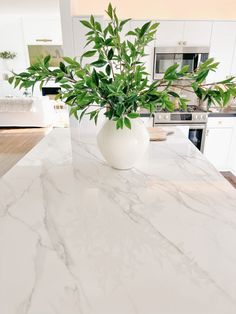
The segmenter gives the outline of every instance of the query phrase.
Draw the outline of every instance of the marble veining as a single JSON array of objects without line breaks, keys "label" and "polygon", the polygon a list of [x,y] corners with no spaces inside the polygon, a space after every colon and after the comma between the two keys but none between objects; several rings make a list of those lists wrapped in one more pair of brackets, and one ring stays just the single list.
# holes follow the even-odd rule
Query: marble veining
[{"label": "marble veining", "polygon": [[118,171],[107,166],[97,148],[94,134],[85,134],[81,129],[55,129],[0,180],[0,314],[236,314],[236,192],[193,145],[177,131],[164,142],[151,142],[147,155],[130,171]]}]

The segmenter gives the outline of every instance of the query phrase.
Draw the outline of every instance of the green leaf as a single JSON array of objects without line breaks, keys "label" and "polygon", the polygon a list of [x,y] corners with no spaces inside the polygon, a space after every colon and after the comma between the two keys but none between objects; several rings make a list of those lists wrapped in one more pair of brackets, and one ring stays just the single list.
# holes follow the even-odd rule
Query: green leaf
[{"label": "green leaf", "polygon": [[102,32],[101,24],[99,22],[95,22],[96,31],[97,30],[100,32]]},{"label": "green leaf", "polygon": [[105,45],[109,46],[113,46],[113,42],[112,44],[113,40],[113,38],[109,38],[105,40]]},{"label": "green leaf", "polygon": [[134,112],[130,113],[127,115],[127,116],[132,119],[137,118],[140,116],[138,113]]},{"label": "green leaf", "polygon": [[21,81],[20,78],[15,78],[15,82],[14,87],[15,88],[18,86]]},{"label": "green leaf", "polygon": [[111,23],[110,23],[107,28],[108,28],[108,32],[112,35],[114,35],[114,30]]},{"label": "green leaf", "polygon": [[77,107],[72,107],[70,110],[70,116],[74,115],[74,116],[78,121],[78,111]]},{"label": "green leaf", "polygon": [[68,64],[72,65],[79,66],[79,63],[75,60],[71,59],[73,58],[67,57],[63,57],[63,60],[67,62]]},{"label": "green leaf", "polygon": [[82,56],[82,58],[85,57],[91,57],[95,55],[97,51],[96,50],[93,50],[85,52]]},{"label": "green leaf", "polygon": [[95,26],[95,22],[94,17],[92,14],[90,17],[90,21],[91,25]]},{"label": "green leaf", "polygon": [[180,74],[184,74],[188,72],[189,70],[189,65],[186,65],[183,67],[182,68],[179,72]]},{"label": "green leaf", "polygon": [[120,28],[122,31],[123,26],[132,19],[130,18],[128,19],[122,20],[120,23]]},{"label": "green leaf", "polygon": [[168,91],[168,94],[176,98],[179,98],[180,97],[177,93],[172,91]]},{"label": "green leaf", "polygon": [[110,76],[111,72],[111,66],[109,64],[107,65],[105,70],[108,76]]},{"label": "green leaf", "polygon": [[146,23],[145,23],[142,27],[139,34],[139,37],[142,38],[148,29],[151,23],[150,21]]},{"label": "green leaf", "polygon": [[12,84],[15,78],[14,76],[13,76],[9,78],[8,81],[11,85]]},{"label": "green leaf", "polygon": [[151,25],[150,30],[156,30],[157,28],[160,24],[161,23],[155,23]]},{"label": "green leaf", "polygon": [[111,3],[109,3],[108,8],[106,12],[111,19],[113,18],[113,9]]},{"label": "green leaf", "polygon": [[130,129],[131,129],[131,124],[130,120],[126,117],[124,119],[125,126]]},{"label": "green leaf", "polygon": [[231,95],[230,90],[227,90],[223,95],[223,104],[225,107],[228,103],[230,99]]},{"label": "green leaf", "polygon": [[99,78],[97,73],[95,69],[93,69],[92,75],[92,79],[93,81],[96,86],[99,86]]},{"label": "green leaf", "polygon": [[128,36],[137,36],[137,35],[134,31],[130,31],[125,35]]},{"label": "green leaf", "polygon": [[174,64],[167,69],[164,74],[164,79],[167,79],[170,75],[171,73],[173,76],[173,73],[176,73],[176,70],[179,66],[180,65],[176,63]]},{"label": "green leaf", "polygon": [[122,117],[118,119],[116,123],[116,128],[119,129],[121,129],[119,128],[123,129],[124,122],[123,117]]},{"label": "green leaf", "polygon": [[60,68],[62,72],[67,73],[65,64],[61,62],[59,64],[59,68]]},{"label": "green leaf", "polygon": [[92,29],[93,29],[92,25],[87,21],[85,20],[81,20],[80,23],[86,27]]},{"label": "green leaf", "polygon": [[100,59],[98,60],[93,62],[90,64],[96,67],[102,67],[107,64],[107,61],[103,60],[104,59]]},{"label": "green leaf", "polygon": [[86,114],[89,115],[90,115],[90,120],[91,120],[97,115],[98,111],[96,110],[93,111]]},{"label": "green leaf", "polygon": [[112,60],[113,56],[114,56],[114,52],[112,48],[111,48],[108,53],[108,60]]},{"label": "green leaf", "polygon": [[50,62],[51,56],[49,55],[45,57],[44,60],[44,65],[47,66],[49,65],[49,60]]}]

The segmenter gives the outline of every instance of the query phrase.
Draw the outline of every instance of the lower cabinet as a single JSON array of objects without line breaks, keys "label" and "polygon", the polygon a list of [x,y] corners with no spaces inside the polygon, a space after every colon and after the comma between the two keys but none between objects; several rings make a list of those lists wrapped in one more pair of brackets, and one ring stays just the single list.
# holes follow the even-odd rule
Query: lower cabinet
[{"label": "lower cabinet", "polygon": [[236,125],[236,117],[226,117],[222,118],[214,117],[208,119],[205,143],[204,154],[209,161],[220,171],[232,171],[233,163],[233,152],[234,142],[236,139],[235,135]]},{"label": "lower cabinet", "polygon": [[141,116],[141,119],[146,127],[153,127],[154,122],[154,118],[152,117],[145,117]]},{"label": "lower cabinet", "polygon": [[229,160],[230,160],[230,170],[236,177],[236,126],[235,124],[234,129],[233,135],[231,148]]}]

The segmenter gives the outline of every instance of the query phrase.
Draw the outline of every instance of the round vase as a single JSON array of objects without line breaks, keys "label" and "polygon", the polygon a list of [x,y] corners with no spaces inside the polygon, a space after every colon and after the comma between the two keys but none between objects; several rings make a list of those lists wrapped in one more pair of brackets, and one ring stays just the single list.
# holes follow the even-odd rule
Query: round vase
[{"label": "round vase", "polygon": [[117,169],[124,170],[132,168],[136,161],[141,158],[147,149],[150,139],[149,134],[143,122],[138,118],[131,120],[131,129],[124,126],[123,129],[116,129],[116,122],[109,120],[106,121],[97,136],[97,143],[100,150],[103,156],[109,165]]}]

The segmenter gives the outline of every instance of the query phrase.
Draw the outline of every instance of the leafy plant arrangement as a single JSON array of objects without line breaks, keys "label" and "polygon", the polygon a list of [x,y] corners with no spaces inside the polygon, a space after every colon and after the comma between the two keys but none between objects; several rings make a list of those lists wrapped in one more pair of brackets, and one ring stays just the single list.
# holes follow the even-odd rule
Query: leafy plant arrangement
[{"label": "leafy plant arrangement", "polygon": [[[64,57],[64,62],[61,62],[59,67],[53,70],[49,66],[50,56],[29,67],[25,72],[12,76],[9,80],[15,87],[24,88],[34,87],[36,82],[41,82],[40,87],[51,79],[60,84],[62,90],[60,94],[61,99],[70,107],[70,114],[81,120],[85,114],[96,122],[101,111],[109,119],[115,121],[117,129],[125,127],[131,128],[131,120],[139,116],[139,108],[145,108],[151,113],[159,109],[173,110],[177,101],[181,110],[186,108],[188,100],[180,96],[182,91],[190,91],[196,94],[199,99],[207,102],[208,106],[215,104],[226,105],[231,96],[236,96],[236,88],[234,77],[218,82],[210,84],[204,83],[209,72],[217,69],[218,63],[211,59],[201,64],[195,72],[188,73],[189,67],[185,66],[180,70],[177,63],[168,68],[164,74],[163,78],[150,83],[148,77],[143,60],[145,53],[145,47],[154,39],[159,23],[146,23],[141,27],[128,32],[125,40],[120,39],[123,26],[131,19],[119,20],[115,10],[110,3],[106,12],[111,20],[105,28],[91,16],[89,21],[85,20],[80,22],[88,29],[86,46],[92,46],[92,48],[84,53],[79,61],[68,57]],[[91,57],[97,57],[95,62],[82,64]],[[186,78],[186,84],[181,83]]]},{"label": "leafy plant arrangement", "polygon": [[2,51],[4,52],[0,52],[0,58],[3,59],[7,60],[12,59],[14,59],[15,58],[17,54],[14,52],[6,51]]}]

